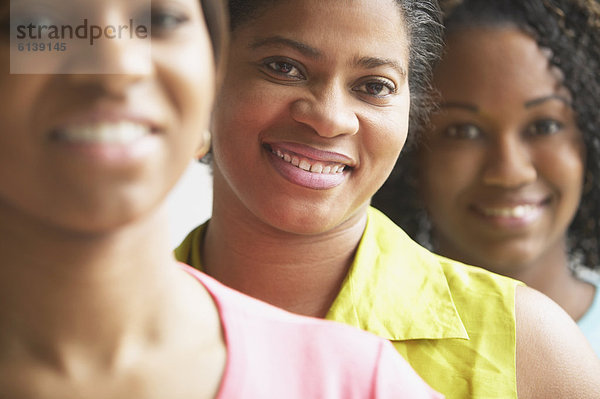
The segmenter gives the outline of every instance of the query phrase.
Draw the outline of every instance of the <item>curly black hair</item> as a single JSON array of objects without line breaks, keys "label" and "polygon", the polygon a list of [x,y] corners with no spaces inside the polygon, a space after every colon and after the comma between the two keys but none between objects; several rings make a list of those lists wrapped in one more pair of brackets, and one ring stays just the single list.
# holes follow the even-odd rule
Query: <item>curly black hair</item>
[{"label": "curly black hair", "polygon": [[[431,81],[433,66],[440,56],[443,48],[442,42],[443,28],[441,21],[442,16],[438,1],[434,0],[395,0],[401,12],[408,31],[410,40],[409,69],[409,84],[411,95],[410,122],[411,131],[413,126],[420,126],[426,123],[433,101]],[[241,25],[255,18],[266,9],[281,0],[229,0],[230,27],[233,33]],[[409,134],[409,140],[414,135]]]},{"label": "curly black hair", "polygon": [[[563,85],[568,88],[573,98],[572,106],[576,113],[578,127],[582,133],[587,153],[586,175],[580,206],[568,230],[570,259],[579,259],[580,263],[590,268],[600,269],[600,144],[600,2],[596,0],[455,0],[441,2],[445,15],[444,22],[447,34],[459,29],[486,26],[500,26],[508,24],[518,27],[535,39],[540,47],[551,50],[550,63],[561,70],[564,76]],[[373,199],[373,205],[384,212],[418,241],[432,249],[428,231],[430,224],[417,192],[416,153],[419,143],[404,150],[392,175]],[[418,132],[427,128],[426,123],[414,128]]]}]

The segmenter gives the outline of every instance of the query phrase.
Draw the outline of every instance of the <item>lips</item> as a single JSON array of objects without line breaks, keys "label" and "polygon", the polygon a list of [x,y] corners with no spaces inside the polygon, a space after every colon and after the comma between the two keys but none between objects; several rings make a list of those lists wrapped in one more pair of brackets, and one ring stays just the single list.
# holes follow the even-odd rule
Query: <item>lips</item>
[{"label": "lips", "polygon": [[340,185],[345,181],[354,164],[351,158],[341,153],[337,152],[324,151],[305,145],[293,143],[280,143],[276,144],[265,144],[264,148],[270,155],[270,161],[275,170],[284,178],[293,184],[307,188],[319,190],[330,189]]}]

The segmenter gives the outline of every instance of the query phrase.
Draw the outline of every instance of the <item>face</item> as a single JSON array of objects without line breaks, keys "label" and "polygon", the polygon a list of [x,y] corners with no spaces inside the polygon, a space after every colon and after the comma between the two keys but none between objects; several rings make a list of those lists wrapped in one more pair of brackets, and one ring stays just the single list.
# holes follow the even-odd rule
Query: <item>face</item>
[{"label": "face", "polygon": [[362,218],[371,197],[388,176],[406,139],[409,107],[408,69],[408,41],[400,11],[393,0],[371,0],[351,1],[293,0],[283,1],[259,13],[257,18],[238,27],[233,35],[224,87],[218,98],[214,116],[213,145],[215,164],[215,196],[224,207],[259,220],[277,229],[295,233],[310,234],[328,231],[351,220]]},{"label": "face", "polygon": [[[151,24],[152,34],[152,53],[142,69],[131,55],[148,43],[104,40],[99,46],[99,60],[115,74],[62,74],[22,75],[9,73],[9,38],[2,37],[0,43],[0,87],[0,119],[3,123],[0,138],[0,213],[23,216],[47,224],[81,232],[101,232],[135,219],[156,207],[189,163],[196,149],[201,146],[202,132],[207,126],[214,88],[213,58],[209,39],[198,0],[153,0]],[[101,0],[87,5],[97,21],[107,24],[127,24],[132,15],[145,12],[146,1]],[[3,20],[9,16],[8,1],[3,1],[1,11]]]},{"label": "face", "polygon": [[446,55],[434,74],[435,84],[442,97],[441,110],[433,116],[432,127],[420,152],[421,189],[431,220],[440,253],[468,263],[484,266],[502,274],[514,274],[516,269],[564,252],[566,231],[576,211],[581,194],[584,171],[584,148],[570,103],[569,92],[560,84],[560,72],[550,66],[547,53],[541,50],[533,39],[516,29],[508,27],[459,31],[450,35]]}]

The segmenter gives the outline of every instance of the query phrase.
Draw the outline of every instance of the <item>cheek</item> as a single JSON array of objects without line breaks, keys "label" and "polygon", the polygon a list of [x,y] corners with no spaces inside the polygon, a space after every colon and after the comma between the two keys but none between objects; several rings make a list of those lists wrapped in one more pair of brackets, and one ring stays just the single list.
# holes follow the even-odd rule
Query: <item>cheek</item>
[{"label": "cheek", "polygon": [[[7,79],[3,79],[0,86],[3,88],[0,101],[0,189],[8,189],[12,186],[24,187],[35,186],[30,175],[35,173],[42,158],[40,152],[44,142],[40,137],[40,126],[45,127],[44,118],[40,116],[39,108],[35,106],[36,93],[38,89],[35,76],[27,75],[10,75]],[[30,77],[29,85],[22,77]],[[34,187],[29,191],[36,191]]]},{"label": "cheek", "polygon": [[363,146],[368,152],[370,157],[378,164],[381,171],[386,173],[386,178],[393,169],[400,154],[406,143],[408,135],[408,112],[409,102],[408,95],[399,108],[398,106],[391,112],[378,112],[371,118],[362,116],[362,128],[365,133],[362,136]]},{"label": "cheek", "polygon": [[[249,138],[248,132],[252,129],[253,122],[250,117],[251,113],[248,109],[244,109],[244,102],[236,98],[231,98],[223,93],[218,98],[216,102],[211,125],[211,132],[213,136],[213,153],[217,162],[219,158],[224,157],[233,152],[238,152],[234,149],[248,147],[245,143]],[[242,152],[240,156],[245,155]]]},{"label": "cheek", "polygon": [[459,195],[459,193],[475,183],[477,179],[477,175],[480,165],[478,164],[480,155],[461,151],[451,151],[447,149],[441,150],[435,147],[427,149],[422,149],[418,154],[418,164],[419,186],[421,195],[429,208],[436,207],[447,207],[446,203]]},{"label": "cheek", "polygon": [[585,168],[583,152],[580,146],[574,145],[564,146],[562,150],[556,150],[561,146],[556,146],[540,155],[540,168],[543,167],[541,173],[547,181],[561,191],[561,196],[568,198],[573,202],[578,202],[583,189]]},{"label": "cheek", "polygon": [[190,40],[178,46],[157,45],[154,51],[154,61],[157,66],[161,89],[168,93],[168,106],[172,107],[175,114],[180,117],[182,126],[194,124],[198,130],[204,129],[208,124],[215,92],[215,82],[216,76],[211,47],[205,32],[199,31],[196,36],[205,40]]},{"label": "cheek", "polygon": [[[252,158],[260,148],[261,134],[271,129],[281,129],[281,123],[290,123],[286,118],[286,100],[282,98],[277,98],[275,92],[248,85],[239,85],[229,81],[222,89],[215,104],[211,128],[213,135],[213,150],[216,158],[230,155],[233,158]],[[223,154],[223,149],[227,149],[227,154]]]},{"label": "cheek", "polygon": [[213,69],[200,62],[199,67],[204,67],[204,71],[192,71],[187,69],[171,71],[170,78],[165,85],[169,90],[166,100],[165,109],[171,109],[171,116],[174,120],[172,133],[174,137],[172,145],[181,151],[192,152],[203,146],[204,142],[211,139],[206,133],[209,125],[215,89]]}]

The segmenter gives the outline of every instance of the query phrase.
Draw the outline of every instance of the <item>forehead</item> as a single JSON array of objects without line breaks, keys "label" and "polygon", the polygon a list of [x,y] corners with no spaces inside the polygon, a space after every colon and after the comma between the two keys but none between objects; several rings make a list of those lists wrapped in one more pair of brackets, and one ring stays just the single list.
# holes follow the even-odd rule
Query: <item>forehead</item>
[{"label": "forehead", "polygon": [[285,37],[304,43],[321,51],[325,57],[334,53],[338,56],[351,54],[364,56],[385,54],[387,57],[404,58],[408,56],[409,41],[402,13],[395,0],[287,0],[278,2],[261,10],[257,17],[245,22],[234,32],[234,40],[245,39],[255,41],[274,36]]},{"label": "forehead", "polygon": [[498,28],[474,28],[456,31],[448,36],[444,57],[436,69],[434,75],[435,84],[445,97],[448,93],[454,96],[494,92],[500,101],[502,93],[509,91],[520,91],[533,97],[553,93],[562,87],[560,72],[550,65],[548,54],[541,49],[533,38],[516,28],[510,27]]}]

